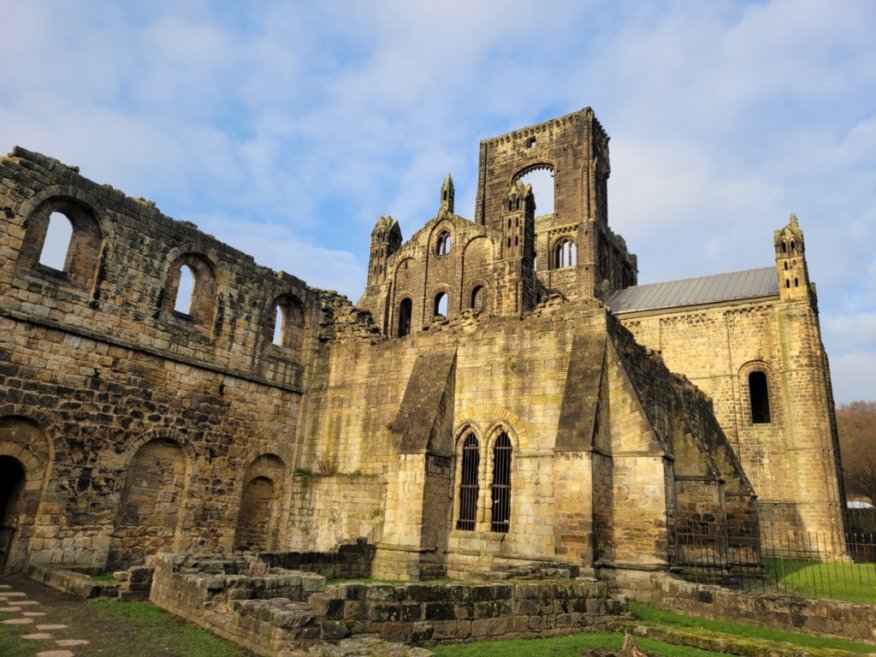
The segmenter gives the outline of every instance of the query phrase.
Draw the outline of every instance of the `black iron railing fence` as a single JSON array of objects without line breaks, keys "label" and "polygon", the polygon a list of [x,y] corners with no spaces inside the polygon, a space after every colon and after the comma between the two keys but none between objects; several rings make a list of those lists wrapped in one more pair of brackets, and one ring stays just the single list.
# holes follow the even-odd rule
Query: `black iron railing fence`
[{"label": "black iron railing fence", "polygon": [[828,532],[804,532],[761,526],[759,536],[729,538],[725,535],[711,535],[702,531],[676,532],[675,567],[679,575],[693,582],[716,584],[754,592],[791,594],[807,597],[825,597],[876,605],[876,533],[850,530],[844,537]]}]

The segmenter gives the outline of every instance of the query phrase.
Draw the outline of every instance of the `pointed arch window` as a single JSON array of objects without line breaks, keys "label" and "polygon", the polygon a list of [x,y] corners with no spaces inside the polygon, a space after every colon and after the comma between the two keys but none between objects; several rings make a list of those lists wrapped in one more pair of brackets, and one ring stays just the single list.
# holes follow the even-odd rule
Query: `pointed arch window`
[{"label": "pointed arch window", "polygon": [[442,230],[437,237],[436,246],[436,254],[440,256],[447,255],[451,252],[451,236],[448,230]]},{"label": "pointed arch window", "polygon": [[479,445],[477,438],[473,433],[469,433],[465,440],[462,450],[461,479],[459,494],[459,514],[456,527],[460,530],[475,530],[476,516],[479,487],[478,477],[480,460]]},{"label": "pointed arch window", "polygon": [[496,532],[508,532],[510,523],[511,475],[512,447],[511,441],[505,432],[497,437],[493,450],[493,477],[491,489],[492,503],[492,510],[491,531]]}]

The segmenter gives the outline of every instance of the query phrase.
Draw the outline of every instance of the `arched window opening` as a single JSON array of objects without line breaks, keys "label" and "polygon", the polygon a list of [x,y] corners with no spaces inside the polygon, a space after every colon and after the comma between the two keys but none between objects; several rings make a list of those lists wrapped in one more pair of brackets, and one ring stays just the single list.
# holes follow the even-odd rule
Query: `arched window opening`
[{"label": "arched window opening", "polygon": [[790,288],[790,280],[788,279],[787,278],[785,282],[786,284],[786,288]]},{"label": "arched window opening", "polygon": [[403,337],[409,335],[411,331],[412,309],[412,301],[410,298],[406,298],[401,301],[399,308],[398,321],[398,337]]},{"label": "arched window opening", "polygon": [[273,326],[268,326],[267,330],[273,345],[290,349],[297,349],[301,347],[302,334],[301,330],[304,326],[304,313],[302,305],[297,297],[287,294],[282,294],[274,303],[272,319]]},{"label": "arched window opening", "polygon": [[49,217],[49,224],[38,262],[43,265],[59,271],[66,271],[66,262],[73,235],[73,225],[69,218],[61,212],[52,212]]},{"label": "arched window opening", "polygon": [[799,286],[799,282],[798,278],[795,277],[794,282],[794,287],[798,287]]},{"label": "arched window opening", "polygon": [[790,243],[790,249],[791,253],[794,253],[795,251],[795,242],[792,240]]},{"label": "arched window opening", "polygon": [[472,290],[471,299],[471,309],[477,312],[480,312],[484,310],[485,300],[485,291],[483,286],[479,285]]},{"label": "arched window opening", "polygon": [[457,530],[474,530],[476,521],[476,513],[479,490],[478,477],[480,453],[478,441],[474,434],[468,434],[463,446],[462,455],[459,513],[457,524]]},{"label": "arched window opening", "polygon": [[511,475],[512,444],[506,433],[502,433],[497,439],[493,451],[493,478],[491,490],[492,496],[492,515],[491,530],[495,532],[508,532],[510,521]]},{"label": "arched window opening", "polygon": [[174,304],[174,310],[179,313],[190,314],[195,286],[195,278],[193,270],[187,264],[182,264],[179,270],[179,282],[177,288],[176,298]]},{"label": "arched window opening", "polygon": [[787,270],[789,269],[788,264],[786,261],[784,264],[784,270],[788,271]]},{"label": "arched window opening", "polygon": [[577,244],[573,241],[569,239],[562,239],[556,244],[554,252],[555,256],[555,269],[577,266]]},{"label": "arched window opening", "polygon": [[446,318],[448,310],[448,295],[444,292],[440,292],[435,296],[434,307],[434,315],[437,317]]},{"label": "arched window opening", "polygon": [[555,202],[554,195],[555,191],[554,176],[553,171],[547,168],[530,171],[519,178],[525,183],[531,185],[535,204],[535,213],[538,215],[553,214],[555,211]]},{"label": "arched window opening", "polygon": [[436,243],[436,254],[440,256],[449,254],[451,250],[451,236],[449,232],[444,230],[439,233]]},{"label": "arched window opening", "polygon": [[766,373],[762,371],[753,371],[748,376],[751,410],[752,423],[767,423],[771,422],[768,383]]},{"label": "arched window opening", "polygon": [[283,342],[283,337],[285,329],[286,319],[286,313],[284,308],[279,304],[275,307],[274,328],[272,339],[272,343],[278,346],[282,346]]}]

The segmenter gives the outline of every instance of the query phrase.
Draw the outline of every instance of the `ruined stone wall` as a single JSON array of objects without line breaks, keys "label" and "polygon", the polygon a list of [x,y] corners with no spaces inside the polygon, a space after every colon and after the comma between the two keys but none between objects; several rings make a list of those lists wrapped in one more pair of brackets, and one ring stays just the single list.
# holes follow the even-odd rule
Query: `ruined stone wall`
[{"label": "ruined stone wall", "polygon": [[272,568],[267,572],[243,561],[218,559],[196,561],[180,555],[163,555],[153,559],[155,574],[150,599],[155,604],[260,654],[269,656],[303,649],[320,642],[333,642],[366,634],[411,645],[426,645],[506,638],[534,638],[608,629],[610,622],[625,612],[625,603],[611,596],[605,583],[586,581],[544,581],[473,584],[469,583],[387,585],[352,582],[327,586],[324,577],[308,572]]},{"label": "ruined stone wall", "polygon": [[385,478],[384,473],[367,475],[352,473],[326,474],[298,469],[292,483],[292,489],[287,548],[294,550],[331,550],[341,541],[364,537],[373,545],[382,534],[384,508]]},{"label": "ruined stone wall", "polygon": [[[674,470],[698,459],[704,464],[684,490],[694,492],[728,478],[746,488],[734,463],[719,469],[708,455],[708,443],[727,443],[722,434],[703,436],[700,426],[687,427],[689,451],[672,454],[671,429],[683,412],[679,383],[656,357],[648,356],[597,302],[573,303],[552,300],[524,319],[468,316],[444,322],[404,338],[380,338],[360,324],[351,324],[321,346],[305,414],[300,467],[308,473],[297,480],[319,482],[321,495],[313,495],[314,511],[306,503],[294,509],[290,525],[308,528],[322,548],[352,537],[353,528],[377,542],[376,577],[425,577],[424,563],[443,563],[448,575],[457,576],[505,564],[561,558],[589,567],[595,560],[623,567],[633,564],[661,567],[671,562],[676,500]],[[510,524],[505,532],[492,527],[494,448],[499,435],[507,433],[512,445]],[[456,526],[460,517],[461,447],[470,434],[477,439],[479,454],[477,505],[469,529]],[[726,520],[723,496],[711,491],[691,514],[708,508],[718,523]],[[703,414],[711,411],[704,397],[693,404]],[[329,519],[343,516],[346,525]]]},{"label": "ruined stone wall", "polygon": [[[249,257],[198,231],[193,225],[168,219],[151,204],[82,178],[74,168],[18,148],[0,163],[0,212],[4,212],[0,246],[0,426],[32,426],[39,437],[16,443],[20,429],[0,433],[0,452],[20,459],[27,473],[30,499],[16,538],[19,564],[29,555],[34,562],[97,566],[129,563],[156,549],[231,549],[246,471],[260,457],[270,457],[279,464],[273,475],[277,496],[270,542],[285,542],[288,484],[304,384],[322,318],[320,298],[296,278],[257,266]],[[41,264],[43,242],[54,213],[63,213],[72,223],[73,234],[63,270]],[[183,264],[191,267],[196,280],[189,313],[173,309]],[[280,344],[271,344],[278,305],[287,318]]]},{"label": "ruined stone wall", "polygon": [[[780,532],[821,531],[842,536],[842,506],[837,474],[839,459],[831,425],[832,405],[816,312],[808,298],[789,301],[776,299],[621,315],[622,322],[641,343],[660,353],[670,370],[683,374],[713,400],[714,414],[731,443],[748,478],[757,493],[761,522]],[[753,422],[748,375],[754,371],[763,371],[767,378],[770,416],[768,422]]]}]

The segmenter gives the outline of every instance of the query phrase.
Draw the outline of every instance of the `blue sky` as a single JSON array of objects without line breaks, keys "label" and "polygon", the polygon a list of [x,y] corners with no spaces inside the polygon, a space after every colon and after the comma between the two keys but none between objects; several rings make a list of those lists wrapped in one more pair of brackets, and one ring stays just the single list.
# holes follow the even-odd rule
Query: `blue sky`
[{"label": "blue sky", "polygon": [[442,1],[322,2],[136,2],[0,0],[4,45],[0,68],[0,151],[18,144],[80,166],[84,175],[154,201],[167,215],[196,222],[202,229],[255,256],[258,261],[357,299],[364,283],[370,229],[378,215],[391,214],[400,221],[406,238],[435,213],[441,181],[451,170],[457,188],[457,213],[472,217],[479,140],[591,105],[611,137],[610,222],[639,257],[640,283],[772,265],[772,233],[795,211],[805,232],[810,275],[817,282],[822,324],[838,402],[876,398],[876,70],[876,4],[870,0],[731,2]]}]

